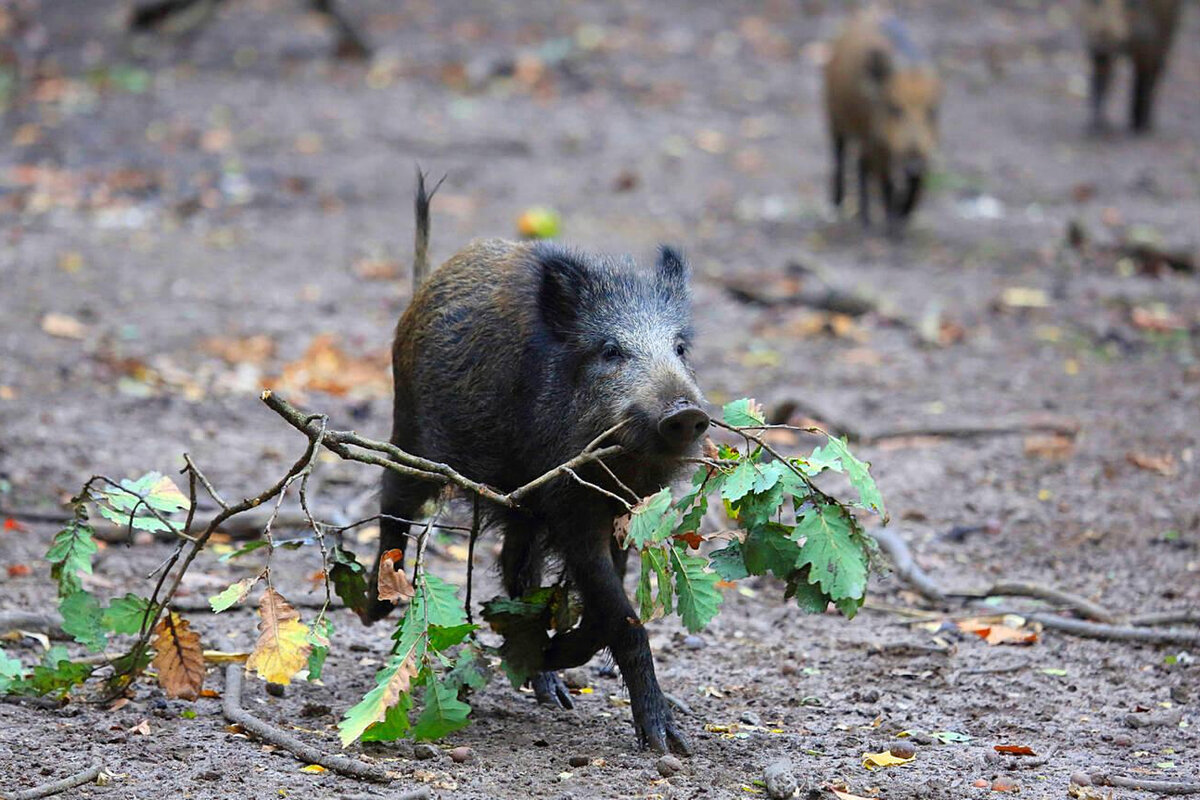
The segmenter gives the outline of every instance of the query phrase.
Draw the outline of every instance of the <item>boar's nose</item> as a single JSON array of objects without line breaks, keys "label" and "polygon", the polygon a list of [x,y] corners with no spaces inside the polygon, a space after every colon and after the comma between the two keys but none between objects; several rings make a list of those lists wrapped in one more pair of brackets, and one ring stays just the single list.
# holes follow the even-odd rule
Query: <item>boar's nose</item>
[{"label": "boar's nose", "polygon": [[671,445],[681,449],[693,443],[709,426],[709,418],[707,414],[692,403],[684,401],[672,405],[660,419],[657,426],[659,434]]}]

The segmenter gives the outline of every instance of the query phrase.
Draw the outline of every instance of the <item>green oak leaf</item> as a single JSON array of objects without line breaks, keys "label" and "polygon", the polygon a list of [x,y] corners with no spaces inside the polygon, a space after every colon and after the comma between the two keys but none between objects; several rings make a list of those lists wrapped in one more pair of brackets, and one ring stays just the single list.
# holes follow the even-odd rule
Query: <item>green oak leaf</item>
[{"label": "green oak leaf", "polygon": [[796,540],[803,538],[798,565],[810,565],[808,582],[818,586],[834,602],[850,599],[861,600],[865,594],[869,566],[867,552],[846,511],[840,507],[832,504],[821,504],[802,516],[793,530]]},{"label": "green oak leaf", "polygon": [[150,605],[149,600],[128,592],[125,596],[112,600],[108,608],[104,609],[100,624],[107,630],[116,634],[141,634],[143,622],[148,622],[153,615]]},{"label": "green oak leaf", "polygon": [[761,410],[757,408],[753,400],[749,398],[743,398],[723,405],[723,418],[726,424],[736,427],[750,427],[763,425],[765,420]]},{"label": "green oak leaf", "polygon": [[732,541],[726,547],[710,553],[710,566],[725,582],[733,582],[748,577],[750,573],[747,569],[741,543],[737,541]]},{"label": "green oak leaf", "polygon": [[62,598],[59,605],[59,610],[63,618],[62,629],[80,643],[84,645],[92,652],[101,652],[108,642],[102,623],[103,613],[95,596],[88,592],[82,590]]},{"label": "green oak leaf", "polygon": [[665,488],[658,492],[639,501],[632,510],[628,531],[624,544],[626,548],[632,546],[639,549],[658,542],[670,535],[676,526],[676,515],[672,507],[671,489]]},{"label": "green oak leaf", "polygon": [[675,577],[675,595],[679,614],[686,628],[693,633],[701,630],[718,612],[723,596],[715,585],[721,578],[715,573],[706,571],[708,559],[702,556],[687,554],[683,546],[667,547],[668,558]]},{"label": "green oak leaf", "polygon": [[65,528],[56,534],[44,558],[51,564],[51,575],[58,583],[59,596],[63,597],[82,591],[82,586],[77,573],[92,574],[92,556],[98,551],[98,546],[94,539],[93,531],[87,523],[86,516],[79,514],[68,523]]},{"label": "green oak leaf", "polygon": [[442,683],[431,676],[426,682],[423,708],[412,730],[413,738],[423,741],[439,739],[466,726],[471,707],[459,699],[457,689]]},{"label": "green oak leaf", "polygon": [[209,602],[213,611],[219,613],[243,601],[249,594],[258,580],[259,576],[244,578],[230,585],[216,595],[210,597]]}]

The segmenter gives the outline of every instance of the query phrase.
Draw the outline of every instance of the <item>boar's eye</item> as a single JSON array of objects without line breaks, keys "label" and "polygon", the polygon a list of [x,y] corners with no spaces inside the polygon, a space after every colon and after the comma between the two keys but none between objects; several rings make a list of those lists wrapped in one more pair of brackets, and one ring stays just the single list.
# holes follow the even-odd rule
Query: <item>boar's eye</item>
[{"label": "boar's eye", "polygon": [[607,341],[602,346],[600,352],[600,356],[603,361],[610,364],[618,362],[624,359],[625,355],[622,349],[615,342]]},{"label": "boar's eye", "polygon": [[686,342],[680,341],[675,344],[675,353],[681,360],[686,358],[688,351],[688,346]]}]

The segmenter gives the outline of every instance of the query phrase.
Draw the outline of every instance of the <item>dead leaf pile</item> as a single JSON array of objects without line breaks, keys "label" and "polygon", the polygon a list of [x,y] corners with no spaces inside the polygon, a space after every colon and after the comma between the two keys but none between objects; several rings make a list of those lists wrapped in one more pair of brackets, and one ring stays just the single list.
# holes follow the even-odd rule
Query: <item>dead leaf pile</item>
[{"label": "dead leaf pile", "polygon": [[320,334],[314,338],[301,358],[285,365],[277,378],[267,381],[272,389],[295,395],[310,391],[324,392],[336,396],[387,396],[391,389],[389,374],[390,356],[386,351],[377,351],[357,357],[349,355],[337,342],[334,334]]}]

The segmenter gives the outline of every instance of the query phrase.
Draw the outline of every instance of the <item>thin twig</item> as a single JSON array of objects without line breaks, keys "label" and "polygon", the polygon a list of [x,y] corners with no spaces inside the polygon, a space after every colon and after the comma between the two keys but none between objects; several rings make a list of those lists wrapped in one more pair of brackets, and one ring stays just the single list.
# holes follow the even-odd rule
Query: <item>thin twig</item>
[{"label": "thin twig", "polygon": [[1141,628],[1128,625],[1114,625],[1067,618],[1054,614],[1026,612],[1014,609],[989,607],[989,613],[1000,614],[1012,614],[1040,624],[1044,627],[1084,638],[1091,638],[1103,640],[1160,644],[1182,644],[1193,645],[1200,644],[1200,631],[1171,628]]},{"label": "thin twig", "polygon": [[95,781],[101,772],[101,767],[98,763],[90,767],[60,780],[29,789],[0,795],[0,800],[35,800],[64,792],[81,785]]},{"label": "thin twig", "polygon": [[632,511],[633,505],[616,494],[580,477],[572,468],[564,468],[564,471],[575,481],[586,488],[592,489],[614,500],[619,503],[628,511]]},{"label": "thin twig", "polygon": [[208,478],[199,470],[191,459],[189,454],[185,452],[184,457],[187,471],[192,475],[201,483],[212,498],[223,509],[228,509],[229,505],[223,498]]},{"label": "thin twig", "polygon": [[1118,624],[1120,620],[1119,616],[1085,598],[1056,588],[1028,582],[1002,582],[994,585],[988,589],[977,592],[952,592],[947,595],[951,597],[971,597],[975,598],[998,597],[1023,597],[1041,600],[1066,608],[1088,619],[1112,625]]},{"label": "thin twig", "polygon": [[1088,776],[1094,785],[1117,787],[1153,793],[1171,795],[1200,794],[1200,782],[1171,781],[1153,780],[1138,778],[1131,778],[1109,775],[1105,773],[1092,773]]},{"label": "thin twig", "polygon": [[1128,621],[1131,625],[1140,626],[1149,626],[1177,624],[1200,625],[1200,611],[1189,609],[1184,609],[1173,611],[1149,612],[1138,615],[1131,616]]},{"label": "thin twig", "polygon": [[225,668],[226,684],[223,699],[223,715],[226,720],[239,726],[245,731],[262,740],[288,751],[300,761],[316,764],[343,775],[380,783],[389,783],[394,777],[382,769],[339,755],[327,753],[255,717],[241,707],[242,680],[243,668],[242,664],[230,664]]}]

